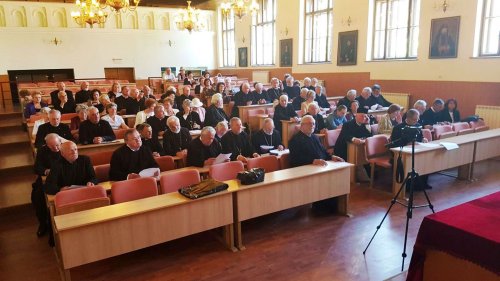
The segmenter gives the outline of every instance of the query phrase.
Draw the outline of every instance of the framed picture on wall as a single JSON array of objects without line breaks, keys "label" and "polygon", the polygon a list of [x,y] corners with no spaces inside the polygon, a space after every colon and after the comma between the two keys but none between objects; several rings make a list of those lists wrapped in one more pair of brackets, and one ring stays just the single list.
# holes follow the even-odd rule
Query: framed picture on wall
[{"label": "framed picture on wall", "polygon": [[247,67],[248,65],[248,52],[247,54],[248,48],[246,47],[242,47],[238,48],[238,60],[239,62],[238,66],[241,67]]},{"label": "framed picture on wall", "polygon": [[293,39],[282,39],[284,40],[280,40],[280,67],[292,67],[293,61]]},{"label": "framed picture on wall", "polygon": [[337,63],[338,66],[353,65],[357,65],[357,48],[358,30],[354,30],[356,31],[339,32],[338,46]]},{"label": "framed picture on wall", "polygon": [[429,57],[430,59],[453,58],[457,58],[458,46],[459,32],[460,20],[460,16],[455,16],[457,17],[452,17],[436,19],[432,19],[431,24],[431,33],[430,44]]}]

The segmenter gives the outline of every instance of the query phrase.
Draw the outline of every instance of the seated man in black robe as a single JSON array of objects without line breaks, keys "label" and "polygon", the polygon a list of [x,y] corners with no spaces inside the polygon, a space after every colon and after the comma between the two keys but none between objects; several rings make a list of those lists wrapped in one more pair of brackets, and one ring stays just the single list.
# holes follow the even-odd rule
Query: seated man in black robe
[{"label": "seated man in black robe", "polygon": [[299,120],[298,116],[296,112],[293,108],[291,104],[288,103],[288,96],[285,95],[281,95],[279,99],[279,104],[275,106],[274,112],[273,119],[275,126],[278,131],[278,132],[282,133],[282,122],[280,121],[284,120],[294,122],[298,122]]},{"label": "seated man in black robe", "polygon": [[306,101],[307,94],[309,90],[306,88],[302,88],[300,91],[300,95],[293,100],[292,105],[295,111],[301,110],[301,107],[302,103]]},{"label": "seated man in black robe", "polygon": [[57,82],[56,87],[57,85],[57,90],[51,92],[50,94],[51,98],[51,102],[53,106],[59,105],[60,103],[59,96],[58,98],[58,93],[61,91],[66,92],[68,100],[68,102],[73,103],[74,105],[75,102],[74,97],[72,91],[66,89],[65,83],[63,82]]},{"label": "seated man in black robe", "polygon": [[355,117],[355,119],[343,124],[341,131],[337,140],[335,144],[335,155],[347,160],[347,147],[348,142],[352,142],[356,144],[362,144],[365,142],[365,138],[372,136],[371,130],[368,129],[369,125],[369,118],[367,114],[367,109],[359,108]]},{"label": "seated man in black robe", "polygon": [[168,128],[165,132],[163,136],[163,148],[166,155],[177,156],[182,158],[186,157],[189,144],[192,140],[191,136],[188,129],[181,127],[179,119],[175,116],[172,116],[167,119],[167,124]]},{"label": "seated man in black robe", "polygon": [[320,109],[318,104],[314,103],[311,103],[308,107],[308,111],[306,115],[308,115],[312,116],[315,120],[316,125],[314,133],[317,134],[326,134],[327,130],[325,122],[323,117],[320,113]]},{"label": "seated man in black robe", "polygon": [[187,155],[187,166],[192,166],[201,167],[211,165],[215,159],[221,152],[221,146],[219,142],[215,139],[216,132],[213,127],[207,126],[202,129],[199,137],[192,141],[189,145]]},{"label": "seated man in black robe", "polygon": [[388,107],[393,104],[392,103],[386,100],[381,93],[381,88],[379,84],[374,84],[372,87],[372,96],[375,103],[383,107]]},{"label": "seated man in black robe", "polygon": [[263,84],[259,82],[255,82],[257,83],[254,83],[254,91],[251,92],[253,103],[254,104],[264,104],[268,103],[267,91],[266,93],[265,89],[264,91]]},{"label": "seated man in black robe", "polygon": [[83,81],[80,85],[81,90],[75,93],[75,102],[76,104],[85,103],[90,99],[91,99],[91,93],[89,87],[89,82],[85,81]]},{"label": "seated man in black robe", "polygon": [[253,103],[253,96],[250,92],[250,88],[249,84],[246,82],[240,86],[240,91],[235,94],[233,99],[234,101],[234,105],[232,109],[231,117],[239,117],[239,106],[243,106],[252,105]]},{"label": "seated man in black robe", "polygon": [[284,87],[284,91],[287,95],[290,100],[293,100],[299,96],[301,91],[300,86],[296,85],[293,77],[292,76],[288,76],[286,79],[285,85]]},{"label": "seated man in black robe", "polygon": [[275,101],[279,101],[279,97],[282,95],[282,91],[279,84],[280,84],[279,78],[273,77],[270,82],[271,86],[267,91],[267,103],[272,103]]},{"label": "seated man in black robe", "polygon": [[324,89],[322,86],[318,85],[316,86],[315,87],[315,91],[316,95],[315,100],[321,108],[328,108],[328,110],[331,106],[327,99],[326,95],[325,94]]},{"label": "seated man in black robe", "polygon": [[47,176],[54,162],[58,162],[61,157],[60,152],[61,139],[56,133],[49,133],[45,138],[45,142],[46,144],[39,148],[37,151],[34,167],[35,172],[38,176],[36,180],[32,185],[31,199],[39,224],[37,232],[37,236],[40,237],[46,234],[49,225],[48,220],[47,208],[44,193],[42,176]]},{"label": "seated man in black robe", "polygon": [[231,153],[230,157],[231,161],[240,160],[238,161],[246,162],[247,158],[255,157],[259,157],[259,154],[255,153],[254,149],[250,143],[248,136],[244,131],[243,133],[243,127],[241,121],[238,117],[233,117],[230,121],[230,129],[222,138],[222,153]]},{"label": "seated man in black robe", "polygon": [[422,125],[427,128],[431,128],[433,124],[434,125],[440,122],[444,122],[443,121],[441,110],[442,111],[444,107],[444,102],[441,98],[436,98],[433,103],[431,107],[424,111],[421,117]]},{"label": "seated man in black robe", "polygon": [[274,121],[270,118],[264,119],[263,128],[256,133],[252,135],[252,144],[256,152],[260,154],[269,153],[269,150],[276,149],[281,150],[285,149],[282,143],[282,139],[280,133],[274,129]]},{"label": "seated man in black robe", "polygon": [[152,152],[153,157],[159,157],[165,155],[165,154],[164,150],[157,137],[155,138],[153,135],[152,126],[147,123],[141,123],[143,124],[138,124],[136,127],[137,131],[140,133],[142,144],[150,149]]},{"label": "seated man in black robe", "polygon": [[112,181],[117,181],[126,180],[129,174],[138,174],[143,170],[149,168],[157,168],[159,167],[157,163],[154,159],[151,150],[147,147],[143,145],[140,135],[135,129],[128,129],[124,136],[125,144],[113,152],[110,164],[109,179]]},{"label": "seated man in black robe", "polygon": [[79,129],[79,140],[81,144],[99,144],[107,141],[111,141],[117,139],[113,131],[109,122],[100,119],[99,110],[95,107],[92,106],[87,109],[88,115],[87,120],[81,122]]},{"label": "seated man in black robe", "polygon": [[61,113],[57,110],[51,110],[49,113],[49,122],[46,123],[39,126],[36,136],[35,141],[35,147],[39,148],[45,144],[45,138],[48,134],[53,133],[57,134],[65,140],[73,140],[70,128],[67,124],[61,123]]},{"label": "seated man in black robe", "polygon": [[228,123],[229,119],[228,117],[223,109],[223,98],[221,94],[219,93],[215,93],[211,98],[211,104],[206,111],[205,116],[204,125],[207,126],[215,127],[218,123],[223,121]]},{"label": "seated man in black robe", "polygon": [[355,99],[356,101],[357,91],[353,89],[350,89],[346,94],[346,96],[338,101],[337,103],[337,107],[341,105],[342,105],[346,106],[347,110],[351,108],[351,104]]},{"label": "seated man in black robe", "polygon": [[154,111],[154,115],[148,118],[147,117],[146,123],[147,123],[151,126],[152,130],[152,137],[154,138],[158,138],[159,136],[163,136],[164,132],[167,128],[167,126],[166,122],[167,118],[165,115],[165,110],[163,105],[161,104],[155,106]]},{"label": "seated man in black robe", "polygon": [[[360,96],[355,99],[359,102],[359,108],[362,108],[367,110],[367,111],[371,109],[371,107],[375,105],[376,103],[372,96],[372,91],[370,87],[364,87],[362,91]],[[381,107],[382,106],[377,106],[377,108]]]},{"label": "seated man in black robe", "polygon": [[45,188],[47,194],[53,195],[60,191],[62,188],[74,185],[85,186],[93,186],[98,183],[93,166],[89,157],[84,155],[79,155],[77,147],[75,143],[71,141],[61,144],[60,151],[62,157],[57,161],[53,163],[46,181]]}]

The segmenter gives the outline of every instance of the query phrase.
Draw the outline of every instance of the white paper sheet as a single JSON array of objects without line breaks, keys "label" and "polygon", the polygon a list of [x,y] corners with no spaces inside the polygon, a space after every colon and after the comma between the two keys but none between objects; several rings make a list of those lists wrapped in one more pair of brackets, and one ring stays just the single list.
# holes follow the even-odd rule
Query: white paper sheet
[{"label": "white paper sheet", "polygon": [[230,159],[230,157],[232,154],[233,153],[224,154],[222,153],[218,155],[215,159],[213,163],[214,164],[218,164],[223,163]]},{"label": "white paper sheet", "polygon": [[458,144],[449,142],[440,142],[440,145],[444,147],[448,150],[451,150],[459,148]]},{"label": "white paper sheet", "polygon": [[139,176],[142,177],[159,177],[160,173],[160,169],[158,168],[148,168],[139,172]]},{"label": "white paper sheet", "polygon": [[289,153],[290,152],[289,149],[285,149],[281,151],[277,150],[279,149],[273,149],[275,150],[270,150],[269,152],[270,154],[279,156],[285,154]]}]

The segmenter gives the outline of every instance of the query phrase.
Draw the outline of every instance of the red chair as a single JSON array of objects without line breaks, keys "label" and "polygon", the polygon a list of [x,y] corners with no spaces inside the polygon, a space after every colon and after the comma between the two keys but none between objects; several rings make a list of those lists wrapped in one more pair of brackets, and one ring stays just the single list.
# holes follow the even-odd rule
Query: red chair
[{"label": "red chair", "polygon": [[172,170],[176,168],[175,163],[175,162],[172,156],[163,156],[159,157],[156,157],[155,160],[159,166],[161,172]]},{"label": "red chair", "polygon": [[374,124],[370,125],[371,127],[371,131],[372,135],[376,135],[379,134],[379,124]]},{"label": "red chair", "polygon": [[474,132],[478,132],[485,131],[489,130],[489,126],[479,126],[475,128],[474,131]]},{"label": "red chair", "polygon": [[287,154],[282,154],[279,158],[280,165],[280,169],[286,169],[290,168],[289,153],[285,153]]},{"label": "red chair", "polygon": [[129,129],[116,129],[118,130],[113,130],[113,131],[115,135],[116,139],[124,139],[124,136],[126,132]]},{"label": "red chair", "polygon": [[264,169],[266,173],[276,171],[280,169],[280,163],[277,157],[273,155],[266,155],[268,156],[263,156],[255,158],[249,159],[248,159],[247,163],[247,167],[248,169],[257,168],[262,168]]},{"label": "red chair", "polygon": [[139,178],[122,181],[114,182],[111,187],[111,200],[113,204],[116,204],[131,201],[154,196],[158,195],[158,191],[156,179],[151,177],[146,177],[142,178]]},{"label": "red chair", "polygon": [[457,135],[463,135],[470,134],[475,132],[474,129],[470,128],[466,129],[465,129],[458,131]]},{"label": "red chair", "polygon": [[170,193],[171,192],[175,192],[179,189],[190,185],[199,183],[201,181],[199,172],[195,169],[189,169],[185,170],[173,171],[163,174],[160,178],[160,194]]},{"label": "red chair", "polygon": [[436,140],[440,140],[439,139],[457,135],[456,134],[456,132],[454,132],[451,125],[435,125],[434,127],[433,125],[434,131],[434,136]]},{"label": "red chair", "polygon": [[430,129],[422,129],[423,138],[426,138],[429,142],[432,141],[432,131],[431,133]]},{"label": "red chair", "polygon": [[214,179],[220,181],[224,181],[234,179],[236,179],[238,173],[244,171],[244,166],[242,162],[240,161],[231,161],[233,162],[229,162],[212,165],[209,168],[209,176]]},{"label": "red chair", "polygon": [[99,152],[86,154],[91,160],[92,165],[96,166],[105,164],[109,164],[113,153],[115,151],[101,151],[103,152]]},{"label": "red chair", "polygon": [[333,155],[334,147],[334,146],[340,134],[341,129],[338,129],[334,130],[328,130],[326,135],[328,148],[327,149],[329,153],[330,151]]},{"label": "red chair", "polygon": [[28,123],[33,123],[38,120],[42,119],[44,117],[40,114],[36,115],[31,115],[29,118]]},{"label": "red chair", "polygon": [[451,123],[453,131],[457,132],[457,133],[461,131],[462,130],[466,129],[470,129],[470,125],[466,122],[459,122],[455,123]]},{"label": "red chair", "polygon": [[478,119],[477,121],[473,121],[469,122],[470,126],[472,129],[476,129],[478,127],[486,126],[486,125],[483,119]]},{"label": "red chair", "polygon": [[110,201],[106,194],[106,192],[104,188],[100,186],[95,186],[91,187],[85,187],[61,191],[56,194],[54,201],[56,215],[61,215],[69,213],[81,211],[100,207],[109,205]]},{"label": "red chair", "polygon": [[392,166],[390,162],[391,156],[392,156],[386,146],[388,142],[388,137],[385,135],[375,135],[375,136],[367,138],[365,144],[365,149],[367,160],[370,163],[371,167],[370,183],[370,187],[373,187],[374,176],[375,166],[380,166],[386,168],[391,168]]},{"label": "red chair", "polygon": [[94,170],[97,178],[99,182],[104,182],[109,181],[109,176],[110,164],[104,164],[100,165],[94,166]]}]

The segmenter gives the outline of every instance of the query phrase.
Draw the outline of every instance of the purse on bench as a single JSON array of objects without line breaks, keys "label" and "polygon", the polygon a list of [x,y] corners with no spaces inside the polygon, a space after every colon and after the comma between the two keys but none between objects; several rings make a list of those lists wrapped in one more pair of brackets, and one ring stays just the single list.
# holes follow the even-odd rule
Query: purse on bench
[{"label": "purse on bench", "polygon": [[225,183],[211,179],[207,179],[195,184],[185,187],[178,189],[179,193],[186,197],[191,199],[195,199],[203,197],[212,194],[228,189],[229,186]]}]

